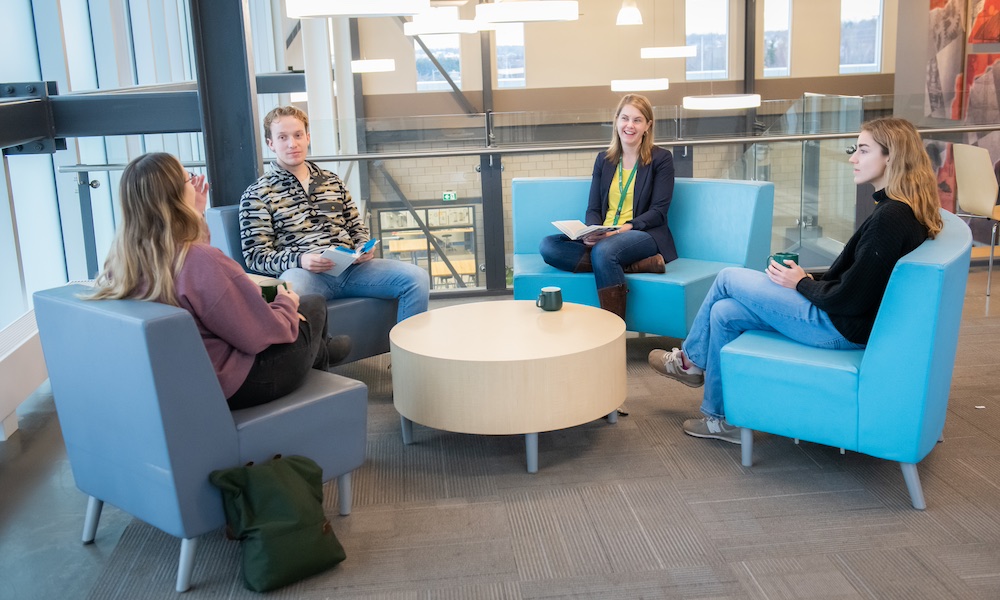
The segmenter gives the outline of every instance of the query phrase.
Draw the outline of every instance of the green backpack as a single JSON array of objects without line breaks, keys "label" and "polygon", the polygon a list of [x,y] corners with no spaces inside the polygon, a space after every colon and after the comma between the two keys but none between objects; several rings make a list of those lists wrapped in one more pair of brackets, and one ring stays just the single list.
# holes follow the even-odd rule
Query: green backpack
[{"label": "green backpack", "polygon": [[212,484],[221,489],[229,534],[241,541],[245,587],[258,592],[271,590],[324,571],[345,559],[345,553],[325,515],[322,504],[322,469],[311,459],[300,456],[278,457],[264,463],[213,471],[209,477]]}]

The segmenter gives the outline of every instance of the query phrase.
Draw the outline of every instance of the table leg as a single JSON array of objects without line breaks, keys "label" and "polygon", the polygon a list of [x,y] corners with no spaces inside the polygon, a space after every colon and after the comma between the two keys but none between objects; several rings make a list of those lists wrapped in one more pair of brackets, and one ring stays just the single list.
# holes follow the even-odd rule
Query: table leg
[{"label": "table leg", "polygon": [[527,433],[525,436],[527,463],[527,471],[530,473],[537,473],[538,469],[538,433]]},{"label": "table leg", "polygon": [[611,413],[608,414],[607,419],[610,424],[616,424],[618,420],[618,409],[614,409]]},{"label": "table leg", "polygon": [[401,423],[402,437],[404,445],[408,445],[412,443],[413,438],[412,427],[412,421],[401,415],[400,419]]}]

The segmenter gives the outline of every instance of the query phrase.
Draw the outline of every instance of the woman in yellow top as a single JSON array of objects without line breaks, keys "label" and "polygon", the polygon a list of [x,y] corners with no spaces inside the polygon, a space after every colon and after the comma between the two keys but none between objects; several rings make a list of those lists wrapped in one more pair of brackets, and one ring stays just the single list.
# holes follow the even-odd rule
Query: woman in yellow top
[{"label": "woman in yellow top", "polygon": [[594,272],[600,306],[624,319],[627,289],[624,272],[664,272],[664,264],[678,257],[667,223],[667,216],[674,185],[674,169],[671,152],[653,145],[653,108],[643,95],[630,94],[623,97],[617,107],[611,143],[596,159],[585,221],[587,225],[608,225],[619,226],[615,231],[591,234],[577,241],[560,234],[545,237],[540,244],[540,252],[545,262],[565,272]]}]

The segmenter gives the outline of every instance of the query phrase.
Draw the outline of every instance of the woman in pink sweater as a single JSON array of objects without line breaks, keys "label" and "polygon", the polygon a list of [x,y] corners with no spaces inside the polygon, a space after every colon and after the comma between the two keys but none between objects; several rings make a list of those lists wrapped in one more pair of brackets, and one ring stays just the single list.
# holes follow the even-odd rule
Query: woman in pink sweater
[{"label": "woman in pink sweater", "polygon": [[208,185],[203,175],[189,175],[177,159],[166,153],[150,153],[133,160],[124,170],[120,184],[121,224],[90,299],[135,299],[159,302],[185,308],[194,318],[230,408],[237,409],[261,404],[284,396],[301,385],[310,368],[326,368],[330,362],[342,359],[350,349],[346,336],[328,339],[326,333],[326,302],[321,296],[298,296],[294,291],[279,287],[277,297],[269,304],[262,297],[260,287],[250,280],[238,264],[208,243],[202,215],[207,203]]}]

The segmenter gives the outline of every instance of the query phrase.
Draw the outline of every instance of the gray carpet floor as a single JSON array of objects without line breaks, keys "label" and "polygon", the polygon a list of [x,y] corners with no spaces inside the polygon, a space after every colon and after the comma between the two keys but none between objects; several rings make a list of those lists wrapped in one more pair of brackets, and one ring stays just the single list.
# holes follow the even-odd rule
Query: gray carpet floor
[{"label": "gray carpet floor", "polygon": [[[628,414],[613,426],[604,420],[539,436],[539,473],[526,473],[523,437],[461,435],[414,426],[414,445],[402,445],[398,415],[393,408],[387,355],[340,367],[338,372],[369,384],[368,462],[354,475],[354,513],[337,517],[336,486],[327,483],[325,504],[348,559],[332,570],[271,593],[267,597],[305,599],[456,600],[700,598],[729,599],[1000,599],[1000,389],[996,370],[1000,351],[1000,316],[990,316],[980,287],[970,282],[944,440],[919,466],[928,506],[923,512],[912,509],[898,465],[850,452],[758,433],[755,438],[755,466],[741,467],[739,446],[684,436],[680,423],[696,414],[701,394],[650,372],[644,359],[651,348],[676,345],[676,339],[631,337],[628,342]],[[177,598],[174,587],[180,541],[136,520],[128,526],[89,598]],[[259,597],[242,586],[239,544],[225,539],[220,531],[201,538],[189,599]]]}]

